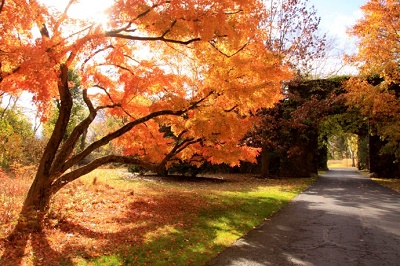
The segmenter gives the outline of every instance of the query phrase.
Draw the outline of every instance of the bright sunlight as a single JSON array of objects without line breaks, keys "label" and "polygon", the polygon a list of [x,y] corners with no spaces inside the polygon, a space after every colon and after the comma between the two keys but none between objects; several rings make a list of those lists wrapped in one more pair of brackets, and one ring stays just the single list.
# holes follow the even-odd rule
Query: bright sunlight
[{"label": "bright sunlight", "polygon": [[[108,19],[106,13],[105,15],[105,10],[111,6],[113,2],[112,0],[98,0],[94,6],[92,0],[75,0],[73,4],[70,7],[68,11],[68,15],[74,18],[79,19],[83,19],[92,21],[99,24],[105,25]],[[54,7],[58,12],[63,12],[67,6],[69,1],[60,1],[44,0],[40,0],[41,2],[50,7]]]}]

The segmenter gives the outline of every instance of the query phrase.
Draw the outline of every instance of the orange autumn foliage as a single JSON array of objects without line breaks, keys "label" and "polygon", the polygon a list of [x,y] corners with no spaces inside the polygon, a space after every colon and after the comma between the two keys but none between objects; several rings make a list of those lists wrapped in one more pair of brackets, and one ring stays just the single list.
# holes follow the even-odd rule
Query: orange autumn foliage
[{"label": "orange autumn foliage", "polygon": [[[109,21],[101,25],[94,21],[70,17],[69,13],[71,6],[79,5],[79,1],[65,1],[65,7],[62,12],[34,1],[15,1],[0,1],[0,25],[3,31],[0,37],[0,92],[12,94],[18,91],[27,91],[34,94],[34,101],[44,120],[48,117],[55,99],[58,104],[58,117],[37,169],[36,175],[23,206],[19,223],[10,239],[22,228],[38,229],[34,222],[26,225],[27,220],[35,219],[40,223],[49,207],[51,198],[67,184],[103,165],[111,163],[135,164],[152,168],[168,159],[188,160],[196,154],[213,163],[225,163],[236,165],[242,160],[253,161],[258,151],[242,146],[240,140],[253,123],[251,114],[261,107],[269,106],[280,98],[281,83],[291,77],[291,70],[281,62],[281,58],[267,49],[263,43],[265,37],[259,26],[265,14],[261,12],[262,1],[246,0],[223,0],[219,1],[203,0],[115,0],[107,12]],[[67,135],[74,100],[70,89],[74,86],[67,76],[73,70],[79,78],[82,97],[89,114]],[[82,148],[79,143],[99,116],[114,117],[121,122],[117,128],[104,129],[103,134]],[[94,157],[95,152],[111,142],[121,145],[125,150],[124,154],[104,154]],[[159,132],[167,126],[179,141],[173,141]],[[189,145],[176,147],[184,139]],[[180,151],[170,157],[174,149]]]},{"label": "orange autumn foliage", "polygon": [[348,32],[352,35],[358,37],[358,53],[348,58],[354,63],[358,65],[360,73],[358,77],[352,78],[346,85],[348,92],[347,97],[349,105],[357,107],[368,120],[374,129],[372,133],[380,136],[389,142],[386,146],[387,151],[394,152],[399,156],[398,151],[398,145],[400,138],[398,134],[400,115],[399,87],[400,81],[399,52],[400,54],[400,23],[399,19],[400,13],[400,5],[398,1],[392,0],[371,0],[361,8],[365,16]]}]

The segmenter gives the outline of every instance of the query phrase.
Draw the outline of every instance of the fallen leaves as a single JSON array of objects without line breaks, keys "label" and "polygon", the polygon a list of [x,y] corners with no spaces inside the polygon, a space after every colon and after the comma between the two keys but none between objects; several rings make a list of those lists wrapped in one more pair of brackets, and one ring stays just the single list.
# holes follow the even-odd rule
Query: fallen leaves
[{"label": "fallen leaves", "polygon": [[[161,178],[157,177],[135,178],[124,178],[129,172],[116,169],[99,169],[92,174],[69,184],[58,193],[52,203],[52,207],[46,219],[42,234],[32,235],[25,250],[16,250],[8,259],[13,262],[12,256],[23,256],[22,265],[50,265],[86,263],[98,257],[104,263],[109,260],[117,266],[121,259],[128,263],[146,264],[146,258],[157,256],[169,258],[167,264],[173,264],[172,253],[185,249],[204,257],[211,247],[227,240],[221,239],[209,244],[208,239],[213,239],[215,230],[220,227],[225,233],[215,233],[215,237],[230,238],[239,236],[246,226],[253,226],[250,217],[237,215],[236,210],[241,212],[252,204],[262,208],[262,204],[270,204],[274,208],[282,202],[266,198],[261,194],[268,190],[284,192],[298,186],[305,186],[299,180],[293,188],[293,181],[277,180],[262,180],[243,175],[226,175],[217,177],[213,176],[191,180],[180,181],[180,177]],[[0,186],[0,197],[4,197],[6,187],[12,188],[18,202],[14,207],[20,206],[29,185],[28,180],[3,177]],[[1,220],[1,237],[6,236],[16,222],[18,210],[7,221]],[[227,212],[235,211],[229,217],[214,221],[216,215],[222,215]],[[0,255],[4,253],[5,241],[0,249]],[[198,227],[198,221],[208,229]],[[188,263],[190,258],[181,258]],[[96,175],[96,183],[92,182]]]}]

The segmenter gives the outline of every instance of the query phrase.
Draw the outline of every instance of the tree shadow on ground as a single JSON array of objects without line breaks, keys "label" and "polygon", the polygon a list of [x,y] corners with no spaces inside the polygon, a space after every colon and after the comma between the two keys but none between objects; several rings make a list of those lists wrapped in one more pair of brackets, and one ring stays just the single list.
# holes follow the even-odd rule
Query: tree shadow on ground
[{"label": "tree shadow on ground", "polygon": [[[1,244],[3,248],[4,252],[0,259],[0,264],[6,266],[13,266],[27,264],[26,260],[30,260],[30,264],[37,265],[52,265],[48,263],[55,258],[62,258],[62,263],[73,264],[68,258],[64,256],[62,252],[58,252],[52,248],[47,238],[45,233],[43,231],[33,232],[29,232],[23,229],[15,229],[10,235],[9,237],[1,240]],[[31,250],[27,251],[28,244],[30,244]],[[31,258],[27,258],[31,254],[35,255]]]},{"label": "tree shadow on ground", "polygon": [[[135,248],[140,246],[143,250],[150,250],[152,239],[147,236],[149,232],[155,232],[169,226],[174,229],[171,233],[167,233],[165,237],[158,237],[154,240],[161,243],[173,239],[183,238],[183,231],[193,222],[182,215],[188,212],[182,212],[184,207],[193,209],[192,218],[197,216],[200,209],[194,205],[194,200],[183,198],[176,194],[168,194],[170,195],[154,196],[151,201],[141,200],[130,202],[123,216],[113,217],[111,222],[118,225],[121,229],[114,232],[100,231],[79,223],[78,218],[60,221],[53,227],[48,224],[44,225],[43,230],[38,232],[30,233],[22,229],[13,232],[12,241],[2,239],[3,256],[1,257],[0,264],[9,266],[22,265],[27,259],[34,265],[75,265],[77,259],[90,260],[109,254],[113,254],[117,257],[120,264],[129,265],[140,256]],[[62,243],[59,247],[54,244],[61,241],[53,238],[59,237],[61,233],[67,243]],[[169,247],[168,243],[164,243],[165,248]],[[210,241],[209,245],[214,244]]]},{"label": "tree shadow on ground", "polygon": [[[95,186],[96,193],[101,195],[100,199],[109,202],[100,208],[98,199],[94,199],[89,203],[78,202],[80,208],[71,215],[56,221],[46,220],[42,231],[30,234],[23,231],[15,232],[13,241],[2,240],[3,255],[1,259],[1,265],[19,265],[28,258],[33,265],[74,265],[81,262],[93,261],[103,266],[108,259],[114,260],[113,265],[132,265],[149,264],[148,259],[157,259],[157,255],[151,256],[151,252],[165,254],[166,264],[190,264],[192,259],[198,264],[204,263],[222,249],[223,245],[214,241],[219,234],[233,234],[238,238],[252,228],[255,224],[245,224],[248,216],[260,212],[249,207],[265,208],[267,206],[273,206],[271,212],[280,207],[276,199],[267,197],[252,197],[242,191],[240,197],[227,194],[220,198],[208,196],[211,189],[221,188],[219,184],[231,184],[225,187],[223,191],[237,191],[237,187],[245,185],[246,191],[257,190],[260,183],[251,184],[215,178],[206,178],[198,177],[189,185],[172,191],[161,189],[150,195],[145,191],[140,195],[131,193],[127,189],[125,197],[116,201],[111,198],[116,193],[121,193],[120,189],[110,187],[107,183],[103,187]],[[186,257],[169,255],[178,252],[170,249],[178,247],[175,242],[179,242],[180,251],[185,250]],[[203,196],[192,192],[191,188],[201,186],[206,192]],[[178,176],[169,178],[167,182],[182,182],[182,177]],[[238,199],[241,213],[230,203]],[[85,187],[80,189],[73,187],[75,193],[89,188]],[[96,194],[85,194],[84,199],[89,198]],[[101,225],[96,224],[97,220]]]}]

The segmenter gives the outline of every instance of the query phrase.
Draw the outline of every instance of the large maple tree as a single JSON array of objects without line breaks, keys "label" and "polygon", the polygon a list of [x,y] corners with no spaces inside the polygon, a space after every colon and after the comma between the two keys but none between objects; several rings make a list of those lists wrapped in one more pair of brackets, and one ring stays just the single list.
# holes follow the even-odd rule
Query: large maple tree
[{"label": "large maple tree", "polygon": [[[25,201],[20,220],[33,219],[32,214],[41,222],[48,207],[51,197],[67,184],[102,165],[115,162],[141,165],[151,168],[163,160],[184,140],[193,148],[180,153],[180,159],[186,160],[200,154],[209,161],[237,164],[239,159],[251,160],[257,153],[253,150],[240,145],[239,141],[253,122],[251,115],[261,106],[268,106],[280,98],[281,82],[291,77],[288,68],[282,64],[281,58],[267,49],[262,41],[266,39],[259,27],[264,15],[261,11],[262,1],[161,0],[115,0],[107,12],[109,20],[106,24],[70,17],[69,10],[80,1],[71,0],[65,2],[65,9],[61,12],[33,0],[1,0],[0,5],[0,23],[2,30],[0,37],[0,91],[12,94],[27,91],[34,95],[33,101],[42,115],[43,120],[50,116],[54,99],[59,103],[58,115],[52,132],[41,159],[33,182]],[[82,149],[78,142],[99,115],[116,116],[121,122],[117,128],[106,132]],[[82,97],[89,114],[66,135],[73,105],[72,88],[77,86],[67,78],[72,69],[78,75]],[[92,159],[91,154],[103,146],[115,141],[124,147],[124,154],[109,154]],[[168,127],[178,141],[167,139],[160,129]],[[80,165],[85,159],[86,165]]]},{"label": "large maple tree", "polygon": [[385,151],[400,156],[399,149],[400,138],[398,133],[400,117],[400,100],[399,96],[400,72],[399,62],[400,44],[400,23],[399,19],[400,13],[400,5],[399,1],[393,0],[371,0],[364,5],[361,9],[364,15],[348,33],[358,38],[358,49],[357,53],[348,58],[353,62],[358,65],[360,71],[359,76],[351,79],[347,84],[349,105],[353,106],[359,109],[368,122],[370,128],[371,134],[377,135],[386,142]]}]

